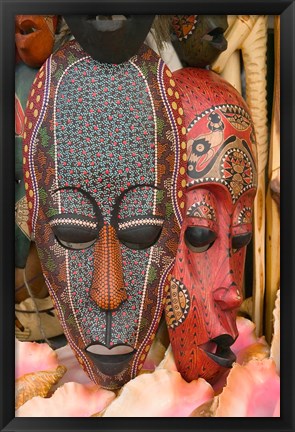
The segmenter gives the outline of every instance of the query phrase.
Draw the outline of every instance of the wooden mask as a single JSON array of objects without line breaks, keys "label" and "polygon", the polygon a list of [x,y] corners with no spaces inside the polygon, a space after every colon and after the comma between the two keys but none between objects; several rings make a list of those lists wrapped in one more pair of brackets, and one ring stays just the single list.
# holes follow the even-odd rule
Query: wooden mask
[{"label": "wooden mask", "polygon": [[173,28],[172,41],[173,45],[180,59],[184,66],[204,67],[213,63],[220,53],[227,49],[227,42],[224,36],[224,33],[228,26],[226,15],[175,15],[172,20],[172,30]]},{"label": "wooden mask", "polygon": [[69,27],[75,38],[84,50],[94,59],[101,62],[118,64],[128,60],[135,55],[143,43],[152,25],[154,19],[154,15],[133,15],[123,16],[101,15],[65,15],[64,17]]},{"label": "wooden mask", "polygon": [[15,21],[15,40],[19,56],[25,64],[31,67],[40,67],[51,54],[53,49],[55,37],[55,32],[57,24],[57,16],[29,15],[17,15]]},{"label": "wooden mask", "polygon": [[84,52],[76,41],[71,41],[50,57],[41,68],[33,85],[28,102],[24,147],[25,175],[30,218],[45,278],[69,344],[91,379],[105,388],[118,388],[136,375],[142,366],[156,332],[169,286],[168,278],[174,263],[184,206],[183,198],[185,133],[180,98],[171,73],[163,62],[152,50],[145,46],[132,59],[119,65],[99,63]]},{"label": "wooden mask", "polygon": [[166,319],[173,351],[178,370],[187,381],[201,377],[213,384],[221,374],[231,367],[235,357],[230,347],[237,338],[236,313],[242,301],[242,287],[246,247],[251,239],[253,201],[256,193],[257,175],[255,159],[256,149],[254,130],[248,108],[240,95],[234,88],[215,73],[203,69],[187,68],[175,72],[175,78],[181,95],[187,128],[188,152],[186,207],[172,279],[166,305]]}]

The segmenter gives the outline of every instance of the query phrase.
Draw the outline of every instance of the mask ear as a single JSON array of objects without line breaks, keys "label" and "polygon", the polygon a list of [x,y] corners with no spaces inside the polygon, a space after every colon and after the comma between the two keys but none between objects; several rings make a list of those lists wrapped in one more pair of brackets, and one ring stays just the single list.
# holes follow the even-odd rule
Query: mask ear
[{"label": "mask ear", "polygon": [[77,41],[86,52],[95,60],[105,63],[119,64],[128,60],[137,53],[144,41],[151,27],[154,20],[155,15],[137,15],[119,16],[115,19],[116,15],[112,20],[111,16],[97,15],[65,15],[64,18],[72,33]]}]

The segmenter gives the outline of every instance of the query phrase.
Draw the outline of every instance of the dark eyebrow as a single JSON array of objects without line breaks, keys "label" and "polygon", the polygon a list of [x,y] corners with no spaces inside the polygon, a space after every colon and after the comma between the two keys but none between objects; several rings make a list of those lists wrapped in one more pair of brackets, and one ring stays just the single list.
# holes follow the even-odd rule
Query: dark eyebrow
[{"label": "dark eyebrow", "polygon": [[102,214],[101,211],[98,206],[95,199],[91,195],[89,192],[79,187],[75,186],[61,186],[53,191],[53,195],[54,194],[59,191],[64,190],[69,190],[78,191],[85,197],[89,200],[93,207],[94,212],[97,219],[98,223],[103,220]]},{"label": "dark eyebrow", "polygon": [[119,207],[123,198],[125,194],[133,190],[138,188],[147,187],[152,188],[156,190],[161,191],[162,189],[158,187],[153,184],[139,184],[137,185],[131,186],[121,192],[121,194],[116,198],[112,213],[111,222],[112,225],[117,227],[118,223],[118,217]]}]

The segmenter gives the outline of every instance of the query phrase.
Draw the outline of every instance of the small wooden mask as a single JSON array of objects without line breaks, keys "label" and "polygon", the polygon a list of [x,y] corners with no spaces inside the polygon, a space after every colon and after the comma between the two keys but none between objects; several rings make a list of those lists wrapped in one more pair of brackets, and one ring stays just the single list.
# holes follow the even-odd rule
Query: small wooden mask
[{"label": "small wooden mask", "polygon": [[15,41],[19,55],[23,62],[32,67],[40,67],[51,54],[54,44],[56,25],[57,27],[57,16],[29,15],[17,15],[15,21]]},{"label": "small wooden mask", "polygon": [[173,45],[178,55],[184,66],[204,67],[210,65],[218,56],[222,52],[227,48],[227,42],[224,36],[224,33],[228,26],[226,15],[175,15],[172,19],[172,26],[173,32],[171,37]]}]

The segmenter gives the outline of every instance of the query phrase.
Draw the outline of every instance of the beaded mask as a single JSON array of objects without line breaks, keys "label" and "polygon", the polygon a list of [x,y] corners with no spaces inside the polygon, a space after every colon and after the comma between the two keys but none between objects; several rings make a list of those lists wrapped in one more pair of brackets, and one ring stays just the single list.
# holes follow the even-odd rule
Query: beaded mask
[{"label": "beaded mask", "polygon": [[256,152],[254,129],[248,109],[243,99],[233,87],[213,72],[194,68],[188,68],[175,72],[175,78],[181,95],[187,128],[188,148],[187,182],[185,215],[181,230],[180,239],[166,306],[166,319],[177,368],[184,378],[188,381],[201,377],[212,383],[231,366],[235,358],[230,346],[238,336],[236,324],[236,313],[242,301],[242,288],[246,247],[251,239],[253,202],[256,192],[257,176],[255,160]]},{"label": "beaded mask", "polygon": [[186,146],[180,99],[171,73],[161,59],[150,49],[145,46],[127,62],[117,65],[99,63],[82,50],[76,41],[71,41],[54,55],[42,66],[32,87],[26,113],[26,126],[24,142],[24,169],[31,224],[47,284],[69,344],[92,380],[105,388],[118,388],[136,375],[142,366],[156,332],[169,286],[168,280],[175,258],[184,206],[183,193],[186,156],[184,150]]}]

